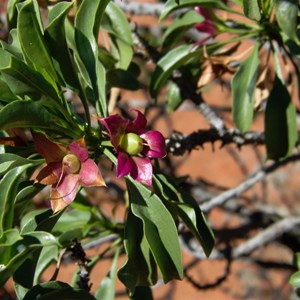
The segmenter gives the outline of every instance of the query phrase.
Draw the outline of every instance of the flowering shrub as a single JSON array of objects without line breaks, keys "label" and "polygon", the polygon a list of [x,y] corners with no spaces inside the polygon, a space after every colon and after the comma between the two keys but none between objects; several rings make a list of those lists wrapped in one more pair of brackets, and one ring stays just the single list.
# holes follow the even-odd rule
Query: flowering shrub
[{"label": "flowering shrub", "polygon": [[[249,254],[256,247],[233,248],[240,240],[240,235],[227,243],[220,238],[216,239],[206,214],[217,206],[223,208],[227,200],[236,198],[249,188],[282,165],[300,159],[295,152],[298,141],[296,100],[299,88],[299,4],[297,0],[237,0],[231,1],[169,0],[159,6],[162,34],[151,39],[144,30],[131,26],[126,7],[109,0],[85,0],[63,1],[9,0],[7,6],[8,35],[0,41],[0,282],[2,287],[12,278],[17,299],[47,299],[52,296],[58,299],[115,299],[115,278],[123,283],[129,298],[136,299],[152,299],[151,288],[161,277],[164,283],[185,277],[182,255],[182,245],[200,259],[208,258],[214,249],[213,258],[225,258],[228,262]],[[188,178],[178,177],[173,157],[197,149],[205,143],[220,141],[222,146],[232,143],[240,147],[248,145],[265,145],[265,157],[270,163],[248,182],[225,192],[200,203]],[[155,118],[149,111],[158,111],[157,117],[171,115],[188,99],[206,120],[210,127],[185,135],[175,132],[169,136],[163,136],[163,129],[155,126]],[[217,80],[231,90],[230,122],[226,122],[202,97],[206,87]],[[270,225],[269,234],[262,235],[263,242],[254,244],[258,247],[270,242],[270,236],[276,238],[300,224],[298,218],[285,220],[281,214],[271,216],[265,211],[267,218],[262,218],[261,230]],[[79,267],[72,285],[56,280],[65,252],[71,252]],[[90,272],[107,253],[112,258],[110,271],[91,293]],[[117,196],[119,204],[123,205],[124,219],[117,219],[113,206],[109,212],[102,203],[106,199],[92,199],[91,193],[103,191]],[[139,110],[121,99],[126,91],[143,90],[149,102]],[[83,249],[93,243],[100,244],[109,242],[108,248],[90,259]],[[252,131],[253,119],[262,115],[264,122],[263,132]],[[42,277],[45,270],[53,263],[58,267],[49,281]],[[299,272],[291,276],[291,283],[299,289]],[[242,205],[228,210],[244,214]],[[200,36],[198,32],[209,34],[209,40]],[[172,25],[165,26],[163,22],[168,17]],[[116,266],[121,255],[123,263],[121,267]],[[248,233],[243,237],[251,238],[253,233]],[[246,43],[246,50],[239,50]]]}]

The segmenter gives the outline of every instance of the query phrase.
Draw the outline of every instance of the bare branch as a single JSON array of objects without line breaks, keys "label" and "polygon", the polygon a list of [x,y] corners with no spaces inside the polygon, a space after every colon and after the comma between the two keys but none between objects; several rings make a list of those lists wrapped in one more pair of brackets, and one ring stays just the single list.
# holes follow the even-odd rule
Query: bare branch
[{"label": "bare branch", "polygon": [[262,180],[270,173],[274,171],[280,167],[285,165],[288,163],[296,161],[300,159],[300,154],[292,155],[281,161],[275,162],[268,166],[263,167],[262,169],[240,184],[236,187],[226,191],[219,195],[202,204],[201,208],[203,212],[209,212],[214,207],[222,205],[226,202],[231,199],[239,196],[253,186],[258,182]]}]

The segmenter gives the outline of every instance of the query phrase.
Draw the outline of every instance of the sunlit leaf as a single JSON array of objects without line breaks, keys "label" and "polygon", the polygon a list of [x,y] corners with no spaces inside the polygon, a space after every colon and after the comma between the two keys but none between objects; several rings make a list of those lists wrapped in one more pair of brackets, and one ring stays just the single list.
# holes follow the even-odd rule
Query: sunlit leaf
[{"label": "sunlit leaf", "polygon": [[259,49],[259,42],[256,42],[251,54],[248,58],[241,63],[239,68],[235,74],[232,80],[232,88],[233,96],[232,94],[233,102],[232,113],[234,122],[237,128],[242,131],[247,131],[250,127],[252,123],[254,106],[255,98],[255,90],[258,73],[259,66],[260,62],[258,55]]},{"label": "sunlit leaf", "polygon": [[244,14],[249,18],[258,21],[260,21],[261,17],[260,5],[258,0],[243,0],[243,4]]},{"label": "sunlit leaf", "polygon": [[157,268],[152,254],[148,243],[143,232],[143,225],[142,221],[138,218],[129,210],[126,222],[125,230],[124,235],[124,245],[127,256],[127,259],[123,265],[118,272],[118,276],[120,280],[127,287],[131,294],[134,294],[135,290],[137,286],[147,286],[154,285],[157,280]]},{"label": "sunlit leaf", "polygon": [[[41,30],[41,18],[39,14],[34,6],[34,2],[32,0],[28,0],[17,5],[19,10],[17,26],[18,31],[18,35],[23,53],[28,64],[32,66],[39,72],[42,74],[48,74],[52,79],[57,81],[57,75],[55,70],[53,64],[50,54],[43,37],[43,33]],[[55,83],[52,84],[55,86]]]},{"label": "sunlit leaf", "polygon": [[280,27],[285,34],[291,39],[295,41],[298,41],[297,32],[297,20],[298,16],[299,8],[298,0],[276,0],[275,7],[276,17]]},{"label": "sunlit leaf", "polygon": [[173,279],[182,279],[183,273],[181,255],[177,231],[174,221],[170,213],[156,194],[153,193],[141,184],[132,180],[128,180],[127,183],[129,191],[129,195],[132,211],[135,216],[141,219],[143,223],[144,233],[157,264],[161,271],[164,281],[167,282]]}]

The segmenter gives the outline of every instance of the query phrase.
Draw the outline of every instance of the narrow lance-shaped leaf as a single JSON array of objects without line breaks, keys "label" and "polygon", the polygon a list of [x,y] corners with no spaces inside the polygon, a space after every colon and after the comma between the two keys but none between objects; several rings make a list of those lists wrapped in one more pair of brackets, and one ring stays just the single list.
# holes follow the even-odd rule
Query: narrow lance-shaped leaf
[{"label": "narrow lance-shaped leaf", "polygon": [[0,184],[0,191],[1,189],[0,198],[0,236],[6,230],[11,229],[12,225],[13,225],[14,207],[15,198],[17,194],[18,185],[20,180],[20,178],[23,173],[31,164],[27,164],[22,166],[17,167],[11,170],[1,179]]},{"label": "narrow lance-shaped leaf", "polygon": [[291,39],[297,42],[298,42],[297,31],[297,21],[299,9],[299,5],[298,0],[276,0],[275,8],[276,16],[279,25],[283,32]]},{"label": "narrow lance-shaped leaf", "polygon": [[261,17],[261,9],[259,5],[259,0],[243,0],[243,4],[244,14],[249,18],[258,21],[260,21]]},{"label": "narrow lance-shaped leaf", "polygon": [[[40,18],[39,14],[35,8],[32,0],[28,0],[17,5],[19,10],[17,26],[20,43],[27,63],[34,67],[38,71],[43,74],[48,74],[52,80],[57,81],[57,75],[55,70],[53,64],[49,51],[45,43],[43,36],[43,32],[41,32]],[[52,81],[54,87],[56,83]]]},{"label": "narrow lance-shaped leaf", "polygon": [[287,90],[286,86],[276,77],[273,87],[268,99],[265,114],[265,135],[267,152],[268,158],[276,160],[283,158],[290,154],[296,144],[298,137],[297,133],[296,110],[291,100],[291,97]]},{"label": "narrow lance-shaped leaf", "polygon": [[166,204],[186,225],[190,230],[195,237],[200,243],[206,255],[209,256],[214,246],[214,235],[210,227],[207,222],[205,217],[200,208],[199,205],[192,196],[178,188],[172,179],[160,172],[156,171],[156,173],[154,176],[154,190],[164,199]]},{"label": "narrow lance-shaped leaf", "polygon": [[152,254],[144,234],[142,221],[137,217],[129,210],[126,222],[124,237],[124,245],[127,256],[127,259],[123,266],[119,269],[118,274],[119,278],[128,289],[133,295],[137,286],[147,286],[154,285],[157,280],[157,270],[155,262]]},{"label": "narrow lance-shaped leaf", "polygon": [[105,9],[110,0],[83,0],[80,6],[75,19],[75,39],[77,50],[81,59],[84,64],[87,71],[88,72],[93,89],[95,99],[99,104],[99,108],[101,115],[106,116],[107,114],[107,108],[105,88],[105,71],[98,58],[98,33],[102,17]]},{"label": "narrow lance-shaped leaf", "polygon": [[45,30],[45,41],[50,51],[52,57],[54,61],[54,65],[60,75],[64,81],[65,85],[73,89],[78,89],[78,80],[76,76],[74,71],[74,67],[68,47],[66,39],[65,26],[65,20],[68,12],[74,3],[62,2],[57,4],[50,10],[48,18],[49,20],[49,24]]},{"label": "narrow lance-shaped leaf", "polygon": [[127,181],[132,212],[136,216],[142,220],[143,222],[144,233],[146,238],[157,264],[161,271],[164,281],[167,282],[173,279],[182,279],[183,273],[181,255],[177,230],[172,216],[157,195],[150,191],[140,183],[131,179]]},{"label": "narrow lance-shaped leaf", "polygon": [[259,65],[260,61],[258,56],[259,48],[259,42],[257,41],[254,47],[250,56],[246,60],[242,62],[239,68],[235,74],[232,80],[232,85],[233,109],[233,119],[235,124],[238,129],[244,132],[248,130],[252,124],[254,103],[255,101],[255,91]]},{"label": "narrow lance-shaped leaf", "polygon": [[60,134],[64,134],[75,139],[79,138],[81,133],[71,128],[65,127],[64,124],[61,124],[63,120],[57,116],[51,113],[47,108],[43,106],[41,101],[21,100],[17,100],[7,105],[0,110],[0,129],[5,130],[5,129],[21,127],[22,128],[36,128],[46,130]]}]

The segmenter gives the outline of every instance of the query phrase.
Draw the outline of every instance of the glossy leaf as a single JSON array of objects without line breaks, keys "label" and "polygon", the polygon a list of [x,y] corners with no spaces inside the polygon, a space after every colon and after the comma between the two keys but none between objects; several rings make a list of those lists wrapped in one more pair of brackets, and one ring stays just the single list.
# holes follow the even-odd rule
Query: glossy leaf
[{"label": "glossy leaf", "polygon": [[107,114],[107,108],[105,86],[105,71],[98,58],[98,33],[102,17],[105,9],[110,0],[83,0],[76,15],[75,22],[75,40],[78,53],[89,75],[93,90],[95,100],[98,104],[101,115],[106,116]]},{"label": "glossy leaf", "polygon": [[[23,53],[28,64],[32,66],[39,72],[42,74],[48,74],[52,80],[57,81],[57,76],[50,54],[43,37],[43,32],[41,31],[40,16],[34,6],[34,2],[32,0],[28,0],[17,5],[19,10],[17,25],[18,35]],[[53,87],[55,84],[53,81]]]},{"label": "glossy leaf", "polygon": [[276,0],[275,7],[275,11],[277,20],[280,27],[285,34],[291,39],[297,42],[298,41],[297,32],[297,20],[299,9],[299,7],[298,0]]},{"label": "glossy leaf", "polygon": [[6,43],[5,41],[1,40],[0,39],[0,43],[3,49],[4,49],[15,56],[21,60],[25,59],[24,58],[19,40],[18,35],[17,29],[13,28],[15,29],[10,30],[9,35],[8,42]]},{"label": "glossy leaf", "polygon": [[295,288],[300,288],[300,271],[296,271],[298,272],[293,273],[289,280],[289,283]]},{"label": "glossy leaf", "polygon": [[167,106],[168,112],[172,112],[175,111],[182,102],[183,100],[182,98],[180,89],[177,84],[173,83],[174,82],[169,82],[167,88]]},{"label": "glossy leaf", "polygon": [[298,140],[296,116],[296,110],[291,100],[290,94],[289,94],[285,85],[276,77],[273,87],[268,99],[265,114],[265,138],[268,158],[276,160],[283,158],[290,154]]},{"label": "glossy leaf", "polygon": [[255,91],[258,72],[260,61],[258,56],[259,48],[259,42],[256,42],[254,47],[250,56],[241,63],[239,68],[235,74],[232,80],[231,87],[232,85],[232,91],[233,105],[232,109],[233,119],[235,124],[237,128],[243,132],[247,131],[250,127],[252,123],[254,106],[255,98]]},{"label": "glossy leaf", "polygon": [[130,203],[133,214],[137,217],[141,219],[143,223],[144,233],[152,253],[161,271],[164,281],[167,282],[173,279],[182,279],[183,273],[181,255],[177,231],[174,221],[171,215],[157,195],[148,190],[145,186],[133,180],[128,180],[127,184],[129,192]]},{"label": "glossy leaf", "polygon": [[0,110],[0,129],[19,128],[17,127],[26,128],[33,128],[46,129],[50,132],[55,132],[60,134],[64,133],[68,136],[78,138],[81,133],[75,131],[70,128],[65,128],[62,123],[60,126],[62,120],[57,116],[52,114],[50,110],[46,108],[42,105],[42,101],[31,101],[19,100],[8,104]]},{"label": "glossy leaf", "polygon": [[181,38],[181,32],[183,33],[185,30],[194,25],[198,22],[202,22],[204,20],[203,16],[202,16],[194,10],[191,10],[177,17],[166,30],[163,35],[162,40],[163,40],[163,44],[165,47],[170,45],[177,41],[177,40]]},{"label": "glossy leaf", "polygon": [[119,279],[127,288],[130,292],[130,294],[134,294],[135,290],[137,286],[147,286],[154,285],[157,280],[157,268],[152,254],[148,243],[143,232],[143,225],[142,221],[138,218],[129,210],[126,222],[125,230],[124,235],[124,245],[127,256],[127,259],[123,266],[119,269],[118,274]]},{"label": "glossy leaf", "polygon": [[249,18],[253,20],[260,21],[261,19],[261,12],[259,0],[243,0],[243,4],[244,14]]},{"label": "glossy leaf", "polygon": [[67,15],[73,4],[68,2],[62,2],[57,4],[50,10],[48,18],[49,20],[49,25],[46,27],[44,36],[47,46],[50,51],[56,69],[60,76],[64,80],[64,85],[69,87],[73,89],[79,89],[79,83],[74,71],[74,63],[71,59],[71,57],[67,43],[65,29],[65,20]]},{"label": "glossy leaf", "polygon": [[15,57],[5,50],[0,48],[0,70],[4,79],[12,92],[17,95],[21,96],[28,95],[34,98],[40,98],[41,94],[49,97],[58,101],[59,101],[59,97],[57,91],[53,87],[40,73],[29,67],[23,62]]},{"label": "glossy leaf", "polygon": [[205,6],[209,7],[222,9],[228,11],[233,11],[225,4],[224,4],[222,0],[179,0],[179,4],[174,0],[168,0],[165,5],[160,16],[160,20],[162,20],[166,17],[172,12],[177,9],[188,7]]},{"label": "glossy leaf", "polygon": [[58,259],[59,252],[58,250],[58,246],[54,245],[52,246],[46,247],[42,248],[42,249],[37,262],[36,261],[36,266],[34,276],[34,283],[36,284],[38,283],[41,276],[46,268],[52,263],[57,261]]},{"label": "glossy leaf", "polygon": [[194,46],[194,48],[190,45],[182,45],[170,51],[164,56],[160,59],[154,72],[151,78],[150,89],[151,95],[155,98],[162,87],[173,71],[184,64],[190,61],[196,57],[201,55],[199,51],[198,52]]},{"label": "glossy leaf", "polygon": [[127,18],[117,4],[110,2],[107,6],[105,13],[106,18],[107,22],[103,24],[105,29],[112,35],[113,35],[115,39],[115,43],[117,47],[117,51],[119,52],[119,62],[118,67],[125,70],[127,69],[131,61],[133,54],[133,40],[130,27]]},{"label": "glossy leaf", "polygon": [[154,185],[155,191],[161,195],[165,200],[172,210],[186,225],[201,245],[206,255],[209,256],[214,246],[214,242],[215,240],[214,235],[210,227],[207,222],[205,217],[196,201],[192,196],[185,192],[180,189],[169,176],[167,176],[160,172],[156,172],[154,179]]},{"label": "glossy leaf", "polygon": [[17,193],[18,185],[20,181],[20,178],[26,169],[32,165],[27,164],[22,166],[17,167],[7,172],[3,177],[0,182],[0,191],[1,189],[0,198],[0,236],[5,231],[11,228],[13,224],[14,209],[14,204]]},{"label": "glossy leaf", "polygon": [[38,231],[42,231],[51,232],[53,228],[61,216],[63,212],[64,211],[58,212],[60,213],[53,214],[53,211],[50,209],[46,209],[44,210],[38,210],[32,211],[28,213],[21,219],[21,223],[20,225],[21,229],[21,233],[23,234],[37,230]]},{"label": "glossy leaf", "polygon": [[22,240],[18,241],[12,246],[14,255],[11,258],[8,263],[3,266],[0,270],[0,286],[4,284],[8,280],[10,276],[18,270],[26,260],[31,258],[32,254],[37,250],[39,250],[43,247],[57,245],[57,242],[54,236],[46,232],[31,232],[26,234],[22,235]]}]

